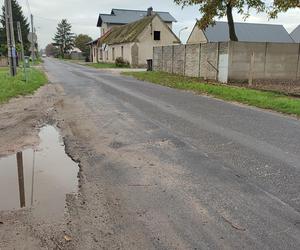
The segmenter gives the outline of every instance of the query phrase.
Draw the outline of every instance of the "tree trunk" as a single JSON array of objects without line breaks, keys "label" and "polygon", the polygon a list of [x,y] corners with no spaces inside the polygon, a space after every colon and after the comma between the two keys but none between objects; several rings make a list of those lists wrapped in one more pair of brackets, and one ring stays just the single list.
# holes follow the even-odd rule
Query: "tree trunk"
[{"label": "tree trunk", "polygon": [[231,41],[238,41],[238,38],[235,31],[235,27],[232,13],[232,6],[230,2],[227,5],[227,11],[226,9],[227,15],[227,17],[229,29],[229,36]]}]

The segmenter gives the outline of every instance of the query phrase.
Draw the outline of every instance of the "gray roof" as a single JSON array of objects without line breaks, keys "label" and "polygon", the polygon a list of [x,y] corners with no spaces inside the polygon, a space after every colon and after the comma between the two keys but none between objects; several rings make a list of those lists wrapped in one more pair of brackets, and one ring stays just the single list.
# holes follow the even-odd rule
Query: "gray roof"
[{"label": "gray roof", "polygon": [[[273,42],[290,43],[294,43],[294,41],[286,30],[283,25],[265,24],[242,23],[235,23],[235,28],[237,36],[239,41],[254,42]],[[229,41],[229,31],[227,22],[221,22],[217,21],[215,26],[209,26],[204,32],[208,42],[224,42]]]},{"label": "gray roof", "polygon": [[300,25],[296,28],[295,29],[291,34],[290,34],[293,39],[296,43],[300,43]]},{"label": "gray roof", "polygon": [[[111,14],[100,14],[99,17],[97,25],[99,27],[101,27],[103,22],[105,23],[118,24],[126,24],[137,21],[143,18],[147,15],[147,11],[137,10],[117,9],[112,9]],[[158,14],[164,22],[176,22],[176,19],[168,12],[160,12],[153,11]]]}]

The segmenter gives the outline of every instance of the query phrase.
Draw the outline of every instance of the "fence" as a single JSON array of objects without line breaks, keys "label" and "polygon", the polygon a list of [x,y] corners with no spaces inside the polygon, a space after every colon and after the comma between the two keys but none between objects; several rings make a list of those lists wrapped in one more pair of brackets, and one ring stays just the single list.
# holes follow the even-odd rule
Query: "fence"
[{"label": "fence", "polygon": [[1,57],[0,55],[0,67],[7,67],[8,66],[8,62],[6,57]]},{"label": "fence", "polygon": [[300,85],[300,44],[271,43],[236,42],[223,42],[219,43],[192,44],[182,45],[175,45],[159,47],[155,47],[153,53],[153,66],[154,70],[194,77],[198,77],[227,83],[228,82],[261,82],[279,82],[292,81]]}]

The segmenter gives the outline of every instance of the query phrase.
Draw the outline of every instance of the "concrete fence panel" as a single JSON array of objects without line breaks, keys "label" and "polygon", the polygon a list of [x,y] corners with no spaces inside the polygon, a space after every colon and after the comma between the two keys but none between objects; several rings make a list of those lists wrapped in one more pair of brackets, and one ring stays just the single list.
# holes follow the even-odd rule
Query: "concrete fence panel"
[{"label": "concrete fence panel", "polygon": [[264,77],[265,66],[266,58],[266,43],[259,43],[237,42],[230,42],[229,49],[230,49],[229,56],[229,81],[247,81],[249,78],[249,74],[251,63],[251,57],[254,52],[253,78],[254,79],[263,79]]},{"label": "concrete fence panel", "polygon": [[173,73],[173,46],[164,46],[163,49],[163,70],[164,72]]},{"label": "concrete fence panel", "polygon": [[185,71],[185,53],[186,53],[185,49],[185,45],[174,45],[173,48],[173,73],[175,74],[184,75]]},{"label": "concrete fence panel", "polygon": [[298,64],[299,54],[299,44],[286,44],[284,45],[276,43],[267,43],[266,49],[266,53],[265,72],[264,79],[268,79],[273,81],[279,81],[288,79],[295,80],[297,79]]},{"label": "concrete fence panel", "polygon": [[207,44],[202,44],[201,48],[200,71],[200,77],[205,78],[203,79],[217,80],[218,72],[218,47],[218,43],[205,43]]},{"label": "concrete fence panel", "polygon": [[228,74],[229,56],[229,46],[227,42],[221,42],[223,43],[219,43],[219,48],[218,69],[218,81],[219,81],[223,83],[227,83],[228,81]]},{"label": "concrete fence panel", "polygon": [[0,55],[0,67],[7,67],[8,65],[8,61],[6,57],[1,57]]},{"label": "concrete fence panel", "polygon": [[186,50],[185,69],[185,74],[186,76],[195,77],[199,77],[200,73],[200,56],[201,44],[190,44],[186,45]]},{"label": "concrete fence panel", "polygon": [[163,47],[154,47],[153,52],[153,70],[156,71],[162,71],[163,69]]},{"label": "concrete fence panel", "polygon": [[223,43],[217,43],[195,44],[167,46],[154,48],[153,52],[154,70],[161,70],[165,72],[179,74],[194,77],[200,77],[211,80],[217,80],[223,82],[243,82],[251,84],[256,82],[262,84],[276,83],[277,82],[284,84],[291,81],[300,86],[300,44],[253,42],[225,42]]}]

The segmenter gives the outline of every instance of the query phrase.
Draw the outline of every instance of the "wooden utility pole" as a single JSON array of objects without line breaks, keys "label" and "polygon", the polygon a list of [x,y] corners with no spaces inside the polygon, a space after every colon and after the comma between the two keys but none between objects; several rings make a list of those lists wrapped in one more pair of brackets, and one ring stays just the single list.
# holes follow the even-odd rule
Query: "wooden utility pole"
[{"label": "wooden utility pole", "polygon": [[35,49],[34,34],[34,27],[33,20],[33,16],[31,13],[31,45],[32,57],[32,61],[34,65],[35,55]]},{"label": "wooden utility pole", "polygon": [[18,152],[17,155],[17,163],[18,177],[19,189],[20,203],[20,207],[22,208],[26,206],[25,195],[24,175],[23,162],[23,156],[22,152]]},{"label": "wooden utility pole", "polygon": [[18,39],[18,40],[21,44],[21,57],[23,61],[23,67],[24,79],[27,83],[27,75],[25,61],[25,56],[24,47],[22,35],[21,25],[19,21],[17,23]]},{"label": "wooden utility pole", "polygon": [[8,55],[10,70],[10,72],[11,76],[15,76],[17,74],[16,59],[16,53],[15,40],[14,33],[13,20],[12,9],[11,0],[5,0],[5,11],[6,29],[7,39]]},{"label": "wooden utility pole", "polygon": [[23,62],[25,57],[24,48],[22,34],[21,25],[19,21],[17,22],[18,36],[18,40],[21,44],[21,48],[22,58]]}]

